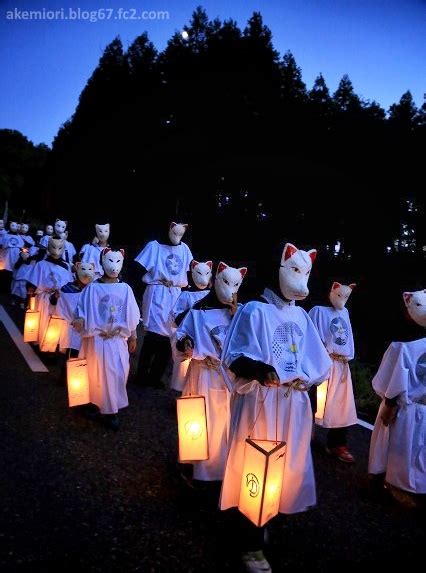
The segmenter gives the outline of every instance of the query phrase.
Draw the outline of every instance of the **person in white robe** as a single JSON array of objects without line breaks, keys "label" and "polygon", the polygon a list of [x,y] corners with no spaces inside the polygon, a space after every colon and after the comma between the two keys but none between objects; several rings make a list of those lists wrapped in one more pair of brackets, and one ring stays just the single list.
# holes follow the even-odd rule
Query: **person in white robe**
[{"label": "person in white robe", "polygon": [[11,220],[8,232],[3,237],[4,261],[4,270],[9,271],[10,275],[11,280],[15,265],[19,258],[20,251],[25,245],[25,241],[19,233],[19,226],[17,222]]},{"label": "person in white robe", "polygon": [[370,446],[368,473],[373,476],[380,476],[393,487],[414,494],[426,494],[426,339],[423,332],[426,327],[426,290],[402,293],[409,317],[420,327],[421,338],[405,342],[392,342],[386,351],[376,374],[372,381],[373,388],[382,400],[375,423]]},{"label": "person in white robe", "polygon": [[187,273],[193,257],[188,245],[181,240],[189,225],[172,222],[169,226],[167,238],[160,242],[156,240],[148,242],[135,259],[140,268],[141,280],[146,286],[143,296],[142,305],[142,317],[145,333],[139,358],[136,376],[136,382],[141,385],[150,385],[156,387],[162,387],[161,379],[171,357],[170,337],[172,333],[169,316],[181,292],[182,288],[188,285]]},{"label": "person in white robe", "polygon": [[316,327],[323,343],[333,363],[328,381],[324,383],[327,387],[324,412],[322,418],[315,418],[315,422],[325,428],[329,428],[327,435],[327,451],[341,461],[351,464],[356,460],[347,447],[347,427],[357,423],[357,415],[354,397],[349,361],[354,358],[354,339],[348,310],[345,306],[352,291],[356,287],[355,283],[344,285],[336,281],[332,285],[328,296],[331,306],[315,306],[309,311],[309,315]]},{"label": "person in white robe", "polygon": [[50,316],[54,315],[54,308],[50,302],[50,297],[53,292],[72,280],[72,274],[69,265],[62,258],[64,247],[64,241],[61,239],[55,239],[51,237],[48,244],[48,256],[35,264],[29,273],[27,279],[27,292],[29,296],[35,295],[35,310],[40,311],[40,317],[38,339],[38,344],[42,345],[43,341],[49,322]]},{"label": "person in white robe", "polygon": [[50,298],[51,304],[56,307],[55,314],[64,320],[64,326],[61,331],[59,342],[59,347],[60,351],[69,354],[68,358],[73,358],[77,357],[81,346],[81,335],[73,328],[73,323],[77,317],[77,306],[83,290],[95,277],[95,267],[93,263],[88,263],[76,262],[76,279],[66,284],[52,294]]},{"label": "person in white robe", "polygon": [[187,371],[190,363],[190,359],[176,349],[176,329],[180,324],[186,314],[196,303],[209,294],[210,290],[212,273],[212,261],[200,262],[193,260],[191,263],[190,284],[187,290],[182,291],[170,313],[171,331],[170,342],[172,351],[173,367],[170,384],[171,388],[177,392],[182,392],[185,381]]},{"label": "person in white robe", "polygon": [[[224,364],[234,373],[229,448],[220,500],[221,510],[238,507],[242,476],[245,442],[247,438],[286,442],[285,466],[279,508],[279,512],[289,514],[305,511],[317,503],[311,449],[312,412],[308,392],[309,387],[323,382],[329,374],[331,361],[309,316],[301,307],[295,306],[295,300],[303,300],[308,294],[307,282],[316,254],[316,250],[302,251],[287,242],[281,256],[281,263],[271,283],[272,288],[265,288],[261,298],[262,302],[253,301],[246,304],[238,311],[231,325],[222,355]],[[270,571],[270,567],[263,553],[264,528],[254,526],[243,514],[237,514],[235,526],[236,534],[243,556],[243,563],[247,570]]]},{"label": "person in white robe", "polygon": [[108,247],[108,241],[110,234],[110,223],[104,224],[95,224],[96,235],[91,243],[87,243],[80,249],[79,258],[80,262],[90,262],[95,264],[95,272],[97,277],[103,276],[104,272],[101,262],[101,255],[104,249]]},{"label": "person in white robe", "polygon": [[40,240],[40,246],[47,250],[48,244],[50,238],[54,233],[54,229],[53,225],[49,224],[45,224],[45,232],[41,239]]},{"label": "person in white robe", "polygon": [[247,267],[233,268],[220,261],[218,266],[213,289],[209,295],[201,300],[190,310],[177,330],[176,336],[178,349],[191,357],[191,362],[183,391],[184,396],[193,394],[205,396],[209,460],[193,462],[193,479],[204,481],[219,481],[223,479],[227,448],[227,436],[229,427],[230,411],[229,405],[230,393],[225,381],[221,362],[223,345],[233,317],[237,309],[237,292],[247,271]]},{"label": "person in white robe", "polygon": [[11,291],[12,295],[22,309],[24,309],[27,296],[27,283],[28,277],[36,261],[35,260],[38,250],[36,246],[32,246],[26,242],[24,247],[20,249],[20,254],[14,268],[13,277],[11,285]]},{"label": "person in white robe", "polygon": [[89,284],[82,292],[77,307],[78,318],[73,322],[74,328],[81,333],[82,341],[79,356],[87,359],[91,403],[99,408],[100,413],[104,415],[107,426],[116,431],[119,427],[118,411],[128,406],[128,399],[126,387],[129,371],[129,353],[135,352],[137,341],[136,329],[140,319],[139,308],[130,285],[119,280],[124,258],[124,249],[114,250],[104,248],[101,259],[104,273],[102,277]]}]

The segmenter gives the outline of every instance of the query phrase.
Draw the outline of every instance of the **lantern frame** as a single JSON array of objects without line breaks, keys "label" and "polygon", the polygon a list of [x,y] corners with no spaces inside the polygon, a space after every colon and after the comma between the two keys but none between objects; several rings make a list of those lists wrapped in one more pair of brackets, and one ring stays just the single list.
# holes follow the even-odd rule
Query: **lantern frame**
[{"label": "lantern frame", "polygon": [[[37,342],[38,338],[40,323],[40,311],[32,310],[28,309],[25,313],[24,328],[23,338],[24,342]],[[31,316],[36,320],[36,325],[32,330],[28,323]]]},{"label": "lantern frame", "polygon": [[[51,315],[48,322],[47,327],[44,333],[42,342],[40,345],[40,351],[45,352],[55,352],[60,340],[62,329],[65,322],[61,317],[55,315]],[[48,337],[49,329],[56,321],[59,327],[59,331],[55,337],[50,340]]]},{"label": "lantern frame", "polygon": [[28,301],[28,309],[32,311],[36,310],[36,296],[34,295],[30,295]]},{"label": "lantern frame", "polygon": [[[87,365],[87,358],[71,358],[66,361],[67,383],[69,408],[90,403],[90,389]],[[82,388],[78,389],[72,388],[72,371],[76,367],[85,367],[77,373],[82,375],[83,380],[80,381]]]},{"label": "lantern frame", "polygon": [[[320,384],[316,386],[316,403],[315,422],[317,425],[322,426],[324,421],[324,417],[327,407],[327,403],[329,387],[329,380],[327,379]],[[321,408],[318,416],[318,396],[320,389],[322,394],[320,402],[321,402]],[[322,398],[325,393],[324,400]]]},{"label": "lantern frame", "polygon": [[[281,495],[285,463],[285,458],[287,445],[284,441],[253,439],[248,437],[245,441],[243,468],[241,477],[240,492],[238,507],[239,511],[245,515],[256,527],[261,527],[279,513],[279,504]],[[276,492],[276,498],[273,509],[265,507],[265,500],[267,488],[271,485],[268,481],[268,473],[272,466],[271,464],[278,461],[278,466],[275,466],[274,471],[278,470],[280,477]],[[254,472],[250,472],[251,466],[247,467],[249,455],[247,448],[253,448],[254,454],[260,455],[264,457],[264,463],[260,479]],[[257,509],[253,508],[253,504],[250,500],[258,497],[260,492],[260,503],[257,502]],[[274,446],[269,449],[265,449],[265,445]],[[253,490],[253,485],[261,491]],[[258,515],[255,519],[253,514]],[[248,479],[251,474],[252,478]],[[247,491],[248,486],[248,496]]]},{"label": "lantern frame", "polygon": [[[205,461],[209,459],[209,445],[206,406],[205,396],[192,394],[177,398],[176,402],[177,410],[178,432],[178,459],[180,463],[189,463],[197,461]],[[192,440],[202,440],[197,444],[185,443],[186,439],[189,440],[189,430],[184,427],[191,422],[191,416],[195,416],[193,415],[202,417],[201,424],[202,426],[200,435]],[[191,399],[199,411],[195,414],[185,411]],[[194,446],[198,446],[203,449],[203,453],[194,456]]]}]

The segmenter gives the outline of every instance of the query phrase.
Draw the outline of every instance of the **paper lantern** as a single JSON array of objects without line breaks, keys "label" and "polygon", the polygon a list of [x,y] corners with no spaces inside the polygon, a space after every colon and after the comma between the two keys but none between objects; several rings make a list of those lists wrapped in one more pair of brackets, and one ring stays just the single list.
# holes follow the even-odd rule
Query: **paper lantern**
[{"label": "paper lantern", "polygon": [[48,326],[44,335],[41,346],[40,345],[40,350],[44,352],[55,352],[59,341],[64,321],[60,317],[54,316],[50,316]]},{"label": "paper lantern", "polygon": [[178,425],[179,447],[179,462],[188,462],[205,460],[209,459],[207,426],[205,400],[204,396],[194,395],[189,395],[177,399],[177,413]]},{"label": "paper lantern", "polygon": [[25,314],[24,331],[24,342],[36,342],[38,339],[39,328],[40,318],[40,311],[27,310]]},{"label": "paper lantern", "polygon": [[35,296],[31,296],[29,297],[28,306],[29,310],[33,311],[34,310],[35,310],[36,301],[36,297]]},{"label": "paper lantern", "polygon": [[315,423],[319,425],[323,424],[324,415],[326,407],[328,390],[328,380],[326,380],[317,387],[317,407],[315,415]]},{"label": "paper lantern", "polygon": [[262,526],[278,513],[282,487],[285,460],[286,446],[285,442],[252,439],[248,438],[245,443],[244,460],[238,509],[251,521],[258,527]]},{"label": "paper lantern", "polygon": [[5,270],[5,257],[4,252],[2,248],[0,248],[0,271]]},{"label": "paper lantern", "polygon": [[87,359],[73,358],[67,360],[66,364],[67,372],[67,377],[68,395],[69,407],[90,403],[89,383],[87,367]]}]

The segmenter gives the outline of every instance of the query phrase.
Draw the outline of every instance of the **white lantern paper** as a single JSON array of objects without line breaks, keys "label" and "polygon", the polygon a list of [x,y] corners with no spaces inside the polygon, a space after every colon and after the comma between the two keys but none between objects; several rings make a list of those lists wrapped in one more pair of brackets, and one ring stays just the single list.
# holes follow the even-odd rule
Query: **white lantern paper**
[{"label": "white lantern paper", "polygon": [[39,328],[40,318],[40,311],[27,310],[25,314],[24,331],[24,342],[36,342],[38,339]]},{"label": "white lantern paper", "polygon": [[326,380],[317,387],[317,407],[315,415],[315,423],[319,425],[323,424],[324,415],[326,407],[328,390],[328,380]]},{"label": "white lantern paper", "polygon": [[248,438],[245,444],[244,460],[238,509],[259,528],[278,513],[282,486],[285,460],[286,446],[285,442],[252,439]]},{"label": "white lantern paper", "polygon": [[66,364],[67,372],[68,399],[70,407],[86,404],[90,402],[89,381],[87,367],[87,359],[73,358],[72,359],[68,359]]},{"label": "white lantern paper", "polygon": [[204,396],[194,395],[189,395],[177,399],[177,413],[178,425],[179,447],[179,461],[183,463],[188,462],[206,460],[209,458],[206,412],[205,400]]},{"label": "white lantern paper", "polygon": [[61,332],[64,322],[62,318],[55,316],[50,316],[48,326],[44,335],[40,350],[44,352],[55,352],[60,338]]}]

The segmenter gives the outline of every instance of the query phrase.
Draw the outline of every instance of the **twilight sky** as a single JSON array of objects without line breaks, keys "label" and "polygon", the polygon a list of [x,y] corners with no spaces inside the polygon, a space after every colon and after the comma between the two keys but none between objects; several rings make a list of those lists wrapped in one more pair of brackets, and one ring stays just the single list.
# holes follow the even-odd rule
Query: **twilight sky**
[{"label": "twilight sky", "polygon": [[[206,9],[210,18],[234,18],[242,29],[254,10],[258,10],[272,31],[274,47],[282,54],[290,48],[302,70],[304,80],[310,89],[315,78],[321,71],[332,93],[345,72],[349,75],[358,94],[367,99],[377,101],[387,110],[407,89],[411,90],[417,106],[421,106],[426,88],[426,0],[203,0],[80,0],[0,0],[0,128],[17,129],[34,142],[50,144],[60,125],[70,117],[74,111],[80,94],[106,46],[116,35],[120,35],[125,48],[145,29],[158,49],[163,49],[171,35],[189,21],[192,12],[199,3]],[[168,18],[130,20],[122,17],[126,15],[144,16],[143,11],[163,11]],[[23,10],[44,10],[46,20],[24,20]],[[80,10],[81,19],[61,19],[62,16],[74,16],[68,9]],[[60,17],[52,21],[49,10],[62,10]],[[93,12],[93,22],[87,21],[88,12]],[[7,11],[11,11],[15,19],[7,18]]]}]

